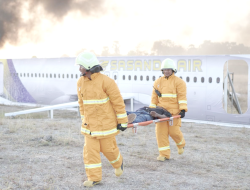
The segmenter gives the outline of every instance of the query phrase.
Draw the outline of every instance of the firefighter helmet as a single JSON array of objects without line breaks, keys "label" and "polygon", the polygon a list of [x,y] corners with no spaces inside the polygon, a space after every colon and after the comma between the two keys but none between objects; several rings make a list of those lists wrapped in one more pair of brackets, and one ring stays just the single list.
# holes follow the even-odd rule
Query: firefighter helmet
[{"label": "firefighter helmet", "polygon": [[97,58],[94,53],[90,52],[83,52],[79,54],[76,58],[75,63],[76,65],[80,65],[84,67],[87,70],[89,70],[95,66],[99,65],[99,62]]},{"label": "firefighter helmet", "polygon": [[161,71],[163,71],[165,69],[172,69],[176,74],[177,71],[176,66],[173,60],[168,58],[164,60],[163,59],[161,66]]}]

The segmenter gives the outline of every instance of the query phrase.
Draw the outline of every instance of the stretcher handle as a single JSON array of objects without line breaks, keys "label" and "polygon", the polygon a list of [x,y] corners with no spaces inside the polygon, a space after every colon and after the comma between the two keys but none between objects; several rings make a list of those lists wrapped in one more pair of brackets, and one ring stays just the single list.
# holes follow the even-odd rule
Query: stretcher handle
[{"label": "stretcher handle", "polygon": [[144,126],[154,123],[160,122],[167,121],[171,120],[175,118],[180,118],[181,115],[176,115],[174,116],[161,119],[152,120],[143,122],[137,123],[128,124],[127,128],[135,127],[139,125],[140,126]]}]

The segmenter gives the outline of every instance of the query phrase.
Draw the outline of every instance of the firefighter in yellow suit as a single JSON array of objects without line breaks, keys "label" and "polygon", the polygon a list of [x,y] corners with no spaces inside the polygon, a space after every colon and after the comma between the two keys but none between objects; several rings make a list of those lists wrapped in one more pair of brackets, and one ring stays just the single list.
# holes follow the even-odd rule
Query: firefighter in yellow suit
[{"label": "firefighter in yellow suit", "polygon": [[154,88],[152,94],[150,107],[155,108],[153,107],[159,106],[164,108],[169,111],[173,115],[181,115],[181,117],[173,120],[173,125],[171,126],[168,121],[164,122],[160,122],[156,124],[156,134],[158,146],[159,155],[156,159],[160,161],[164,161],[170,159],[170,155],[169,136],[174,140],[176,144],[178,149],[178,153],[181,154],[184,152],[185,140],[182,133],[180,129],[181,125],[181,118],[185,117],[185,112],[189,111],[187,108],[186,87],[186,83],[180,78],[174,75],[177,71],[174,61],[171,59],[166,59],[162,61],[161,70],[164,75],[158,79],[154,83]]},{"label": "firefighter in yellow suit", "polygon": [[123,158],[117,146],[115,137],[120,131],[124,131],[127,127],[127,116],[123,99],[117,86],[114,80],[105,75],[101,74],[102,69],[96,56],[90,52],[83,52],[76,57],[76,64],[80,66],[79,70],[82,74],[77,83],[78,101],[82,120],[81,133],[85,136],[84,153],[83,155],[84,159],[85,168],[88,179],[89,180],[84,182],[84,186],[89,187],[99,183],[102,178],[102,167],[100,153],[101,151],[109,161],[115,170],[115,175],[120,176],[123,172]]}]

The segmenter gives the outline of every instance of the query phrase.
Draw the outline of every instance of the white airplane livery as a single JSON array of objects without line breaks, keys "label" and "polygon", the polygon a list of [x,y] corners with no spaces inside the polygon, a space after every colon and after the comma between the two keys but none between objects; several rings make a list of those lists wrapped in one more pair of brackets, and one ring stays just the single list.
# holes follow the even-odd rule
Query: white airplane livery
[{"label": "white airplane livery", "polygon": [[[250,66],[250,55],[218,55],[214,56],[148,56],[124,57],[98,57],[100,63],[104,69],[103,73],[116,81],[121,93],[134,97],[134,109],[150,104],[154,81],[158,78],[163,76],[161,69],[161,62],[166,58],[172,58],[176,63],[177,72],[176,75],[184,80],[187,85],[187,93],[188,111],[185,118],[190,119],[239,124],[250,124],[250,112],[249,108],[250,88],[250,78],[248,74]],[[77,101],[76,83],[80,76],[79,68],[75,65],[75,58],[52,58],[48,59],[0,59],[0,96],[14,102],[32,103],[37,104],[52,105],[70,102]],[[244,67],[244,73],[237,73],[242,64]],[[229,69],[232,61],[236,69]],[[130,109],[129,104],[126,104],[126,110]],[[237,76],[239,79],[237,83]]]}]

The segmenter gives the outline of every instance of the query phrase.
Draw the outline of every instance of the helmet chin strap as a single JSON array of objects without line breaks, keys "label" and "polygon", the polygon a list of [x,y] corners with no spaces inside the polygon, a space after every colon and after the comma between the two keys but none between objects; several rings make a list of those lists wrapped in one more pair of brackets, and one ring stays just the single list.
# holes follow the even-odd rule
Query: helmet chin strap
[{"label": "helmet chin strap", "polygon": [[82,74],[80,75],[82,76],[86,76],[86,75],[89,70],[87,70]]},{"label": "helmet chin strap", "polygon": [[91,75],[89,76],[87,76],[87,72],[91,71],[90,70],[86,70],[82,75],[81,73],[81,78],[82,76],[86,76],[90,79],[88,80],[93,80],[91,79]]},{"label": "helmet chin strap", "polygon": [[172,69],[172,74],[167,77],[167,75],[166,77],[163,71],[162,70],[162,74],[164,74],[165,78],[171,77],[170,76],[174,73],[176,72],[173,70]]},{"label": "helmet chin strap", "polygon": [[167,78],[170,77],[173,73],[171,75],[167,76],[164,75],[166,79]]}]

